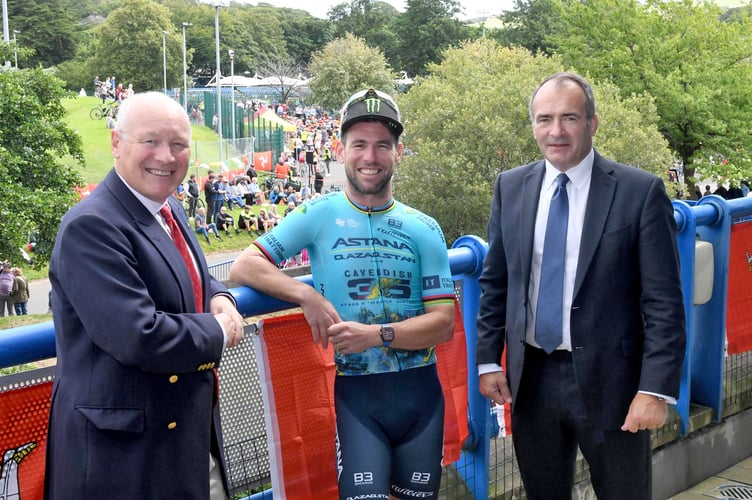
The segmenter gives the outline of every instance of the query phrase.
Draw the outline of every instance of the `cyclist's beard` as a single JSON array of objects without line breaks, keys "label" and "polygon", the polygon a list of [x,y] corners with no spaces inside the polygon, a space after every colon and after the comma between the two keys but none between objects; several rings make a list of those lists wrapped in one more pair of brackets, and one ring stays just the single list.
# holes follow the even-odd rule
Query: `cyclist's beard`
[{"label": "cyclist's beard", "polygon": [[393,172],[389,175],[384,176],[377,183],[370,183],[367,185],[360,181],[355,170],[346,168],[346,176],[351,187],[354,191],[362,195],[379,195],[390,189],[389,187]]}]

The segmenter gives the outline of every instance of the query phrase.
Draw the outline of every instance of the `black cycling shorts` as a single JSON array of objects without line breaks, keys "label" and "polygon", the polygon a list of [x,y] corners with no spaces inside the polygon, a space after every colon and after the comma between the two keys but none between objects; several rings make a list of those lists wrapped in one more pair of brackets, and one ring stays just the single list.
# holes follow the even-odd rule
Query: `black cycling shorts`
[{"label": "black cycling shorts", "polygon": [[388,499],[390,494],[401,499],[436,499],[441,479],[441,464],[443,452],[444,414],[444,400],[435,364],[399,372],[358,376],[337,376],[335,380],[336,443],[339,498],[343,500],[364,498],[373,499]]}]

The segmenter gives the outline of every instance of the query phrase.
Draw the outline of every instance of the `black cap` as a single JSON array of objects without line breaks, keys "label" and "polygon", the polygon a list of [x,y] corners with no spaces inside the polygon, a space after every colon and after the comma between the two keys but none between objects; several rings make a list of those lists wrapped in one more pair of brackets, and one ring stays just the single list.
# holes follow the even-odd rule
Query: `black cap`
[{"label": "black cap", "polygon": [[368,89],[355,94],[346,102],[341,111],[341,133],[344,134],[349,127],[355,123],[363,121],[371,121],[376,120],[382,122],[396,137],[400,136],[403,130],[399,108],[390,96],[382,92],[372,89]]}]

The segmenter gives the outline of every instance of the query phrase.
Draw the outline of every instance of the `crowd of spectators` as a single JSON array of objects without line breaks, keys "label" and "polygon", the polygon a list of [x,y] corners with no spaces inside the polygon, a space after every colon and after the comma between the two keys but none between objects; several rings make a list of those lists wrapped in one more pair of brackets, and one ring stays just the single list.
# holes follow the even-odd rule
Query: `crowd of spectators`
[{"label": "crowd of spectators", "polygon": [[122,83],[117,83],[115,76],[109,77],[102,81],[97,74],[93,79],[94,92],[94,96],[101,98],[104,104],[108,99],[114,101],[121,102],[134,94],[133,84],[128,84],[128,88],[124,88]]}]

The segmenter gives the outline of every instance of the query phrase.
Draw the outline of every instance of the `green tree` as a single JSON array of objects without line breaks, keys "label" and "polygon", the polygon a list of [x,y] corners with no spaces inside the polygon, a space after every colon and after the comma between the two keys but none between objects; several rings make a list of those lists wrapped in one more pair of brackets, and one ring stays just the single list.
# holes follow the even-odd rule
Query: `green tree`
[{"label": "green tree", "polygon": [[364,40],[367,45],[380,49],[392,67],[396,67],[399,62],[399,52],[401,48],[396,30],[396,24],[401,14],[390,4],[376,0],[352,0],[348,3],[341,3],[331,8],[329,12],[329,21],[333,27],[332,32],[332,38],[342,38],[348,33]]},{"label": "green tree", "polygon": [[76,20],[68,13],[66,0],[8,0],[8,15],[11,21],[9,29],[19,31],[17,35],[17,41],[20,47],[33,49],[34,54],[23,60],[19,59],[19,66],[26,67],[49,67],[74,57],[76,49],[77,37]]},{"label": "green tree", "polygon": [[440,63],[443,51],[453,46],[457,46],[460,41],[469,38],[471,31],[468,27],[455,18],[460,9],[458,0],[407,0],[407,9],[397,22],[396,29],[400,41],[399,52],[401,54],[399,70],[407,71],[409,75],[422,75],[429,63]]},{"label": "green tree", "polygon": [[0,257],[16,262],[20,259],[19,249],[26,245],[30,233],[35,233],[37,238],[37,265],[48,261],[61,216],[78,200],[75,187],[82,184],[82,180],[75,170],[62,164],[60,158],[70,154],[77,159],[79,166],[83,166],[81,138],[65,123],[65,111],[61,102],[65,94],[61,81],[44,70],[0,71],[0,180],[0,216],[2,236],[0,240]]},{"label": "green tree", "polygon": [[[563,70],[560,59],[531,54],[523,48],[504,48],[494,41],[483,39],[464,43],[460,48],[447,50],[441,65],[430,65],[428,76],[419,80],[400,100],[405,126],[404,144],[413,153],[405,156],[397,170],[395,189],[401,200],[437,218],[450,243],[464,233],[485,236],[486,219],[478,214],[487,214],[491,199],[494,179],[499,172],[540,159],[540,152],[533,137],[528,108],[529,97],[545,75]],[[649,98],[643,97],[621,100],[618,89],[607,83],[595,86],[600,124],[595,143],[599,152],[622,162],[666,175],[665,164],[673,157],[654,124],[657,116]]]},{"label": "green tree", "polygon": [[307,67],[314,52],[333,39],[331,22],[311,16],[304,11],[288,9],[278,9],[284,38],[289,55],[297,65]]},{"label": "green tree", "polygon": [[[220,12],[220,24],[221,44],[227,48],[235,50],[235,71],[237,75],[247,72],[252,74],[258,72],[265,60],[265,56],[272,54],[287,58],[287,50],[279,13],[268,9],[260,9],[247,6],[233,7]],[[222,53],[222,58],[226,65],[223,65],[223,75],[228,76],[230,72],[229,58],[225,49]]]},{"label": "green tree", "polygon": [[555,48],[551,46],[550,38],[552,34],[561,31],[562,27],[560,8],[561,4],[560,0],[516,0],[514,9],[503,13],[500,17],[503,23],[503,27],[493,32],[493,37],[503,45],[510,46],[519,46],[527,48],[531,53],[541,52],[548,55],[552,54]]},{"label": "green tree", "polygon": [[311,90],[310,102],[315,102],[327,109],[339,110],[343,103],[355,92],[371,87],[389,93],[394,93],[394,74],[390,69],[383,54],[380,50],[369,47],[363,40],[348,33],[344,38],[334,40],[314,54],[309,68],[313,78],[309,85]]},{"label": "green tree", "polygon": [[597,79],[609,79],[617,85],[625,97],[635,93],[647,93],[653,96],[660,117],[659,128],[684,167],[689,193],[693,192],[696,167],[704,179],[737,180],[752,176],[750,167],[752,110],[748,104],[752,99],[752,88],[748,83],[752,77],[752,68],[749,63],[752,45],[749,33],[749,19],[744,12],[727,23],[720,21],[720,10],[711,3],[695,3],[689,0],[667,2],[650,0],[643,5],[635,0],[593,0],[583,4],[572,2],[562,11],[566,29],[553,38],[565,63]]},{"label": "green tree", "polygon": [[97,72],[102,78],[113,75],[125,86],[132,83],[136,91],[158,90],[163,88],[163,69],[162,32],[166,31],[167,88],[179,85],[182,81],[182,33],[177,33],[170,19],[170,13],[167,8],[150,0],[125,0],[123,6],[111,13],[104,24],[97,28],[99,36],[94,59],[94,67],[98,68]]},{"label": "green tree", "polygon": [[[270,53],[287,55],[280,10],[268,6],[256,7],[231,3],[229,7],[219,8],[220,48],[220,63],[222,77],[231,75],[231,66],[228,51],[234,50],[234,70],[236,75],[252,74],[257,72],[262,63],[262,55]],[[188,73],[201,79],[204,85],[216,72],[216,38],[215,25],[216,11],[214,7],[206,4],[195,5],[195,0],[165,0],[164,5],[169,8],[170,14],[178,39],[182,45],[182,22],[193,24],[186,29],[186,46],[190,56],[188,64]],[[182,72],[182,51],[180,61]]]}]

